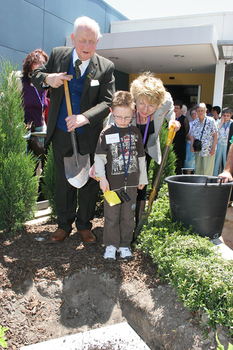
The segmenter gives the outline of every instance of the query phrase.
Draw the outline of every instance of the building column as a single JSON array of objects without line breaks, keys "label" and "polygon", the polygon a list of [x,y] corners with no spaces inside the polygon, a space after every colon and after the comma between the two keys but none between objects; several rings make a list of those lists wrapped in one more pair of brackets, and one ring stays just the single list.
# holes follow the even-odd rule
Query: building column
[{"label": "building column", "polygon": [[225,76],[225,60],[219,60],[218,64],[216,65],[215,74],[214,90],[213,101],[213,106],[219,106],[222,108],[223,95]]}]

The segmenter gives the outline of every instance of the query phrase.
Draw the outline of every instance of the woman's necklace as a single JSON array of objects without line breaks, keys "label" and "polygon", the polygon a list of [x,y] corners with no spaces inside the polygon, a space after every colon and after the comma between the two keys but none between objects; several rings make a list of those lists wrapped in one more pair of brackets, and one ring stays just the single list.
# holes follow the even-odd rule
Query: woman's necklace
[{"label": "woman's necklace", "polygon": [[144,118],[139,115],[138,110],[137,112],[137,116],[138,124],[142,124],[139,122],[143,121],[147,121],[149,117],[149,121],[151,117],[151,115],[146,116],[148,117],[144,117]]}]

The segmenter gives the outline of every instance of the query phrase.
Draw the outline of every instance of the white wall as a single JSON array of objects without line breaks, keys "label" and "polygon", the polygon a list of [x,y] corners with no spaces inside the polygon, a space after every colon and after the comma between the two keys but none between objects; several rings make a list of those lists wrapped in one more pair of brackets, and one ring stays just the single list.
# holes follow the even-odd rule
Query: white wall
[{"label": "white wall", "polygon": [[197,26],[203,25],[214,24],[215,25],[218,37],[218,40],[233,40],[233,13],[228,13],[211,14],[197,15],[190,15],[175,17],[169,17],[140,20],[136,20],[113,22],[111,24],[111,33],[130,32],[134,31],[151,30],[156,29],[179,28]]}]

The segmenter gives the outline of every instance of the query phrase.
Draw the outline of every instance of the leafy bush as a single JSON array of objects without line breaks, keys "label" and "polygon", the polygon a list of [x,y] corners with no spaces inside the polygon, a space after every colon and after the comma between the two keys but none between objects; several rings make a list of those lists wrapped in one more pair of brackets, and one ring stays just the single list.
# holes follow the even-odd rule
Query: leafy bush
[{"label": "leafy bush", "polygon": [[6,348],[7,346],[7,344],[5,338],[5,332],[9,329],[6,327],[2,327],[0,324],[0,346],[1,344],[2,348]]},{"label": "leafy bush", "polygon": [[[164,178],[168,176],[175,175],[176,162],[176,158],[175,154],[173,150],[173,145],[171,145],[169,150],[165,164],[163,170],[160,182],[161,185],[164,179]],[[147,189],[151,190],[159,168],[159,164],[157,164],[152,158],[150,165],[148,173],[148,181],[149,183]],[[168,131],[167,121],[165,120],[164,120],[161,131],[160,136],[160,144],[162,155],[164,152],[165,146],[166,146]]]},{"label": "leafy bush", "polygon": [[46,158],[43,170],[43,180],[41,185],[42,187],[42,192],[45,198],[49,199],[49,204],[51,208],[51,217],[54,218],[57,216],[56,206],[55,197],[55,184],[56,180],[55,167],[52,148],[52,144],[50,144]]},{"label": "leafy bush", "polygon": [[166,195],[167,189],[167,185],[164,184],[159,194],[158,200],[154,203],[147,225],[145,225],[139,239],[138,247],[152,257],[153,261],[158,265],[158,273],[162,280],[169,282],[176,288],[179,297],[190,312],[198,311],[205,312],[208,318],[208,324],[214,328],[218,324],[228,327],[230,335],[233,335],[233,265],[232,261],[227,261],[221,258],[213,248],[213,243],[209,241],[209,238],[204,238],[196,234],[192,234],[191,231],[183,227],[182,223],[172,222],[170,212],[169,200]]},{"label": "leafy bush", "polygon": [[18,88],[17,78],[16,74],[11,73],[17,69],[11,63],[4,59],[0,63],[0,119],[0,230],[10,233],[14,233],[23,226],[26,220],[32,217],[35,210],[37,194],[37,179],[34,175],[35,162],[30,154],[26,155],[27,145],[25,137],[24,112],[22,104],[21,92]]}]

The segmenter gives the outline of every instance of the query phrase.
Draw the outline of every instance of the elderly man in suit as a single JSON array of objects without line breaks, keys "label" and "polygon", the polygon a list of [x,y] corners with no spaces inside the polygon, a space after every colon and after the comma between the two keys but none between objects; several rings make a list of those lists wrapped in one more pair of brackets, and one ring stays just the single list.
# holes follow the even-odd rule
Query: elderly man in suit
[{"label": "elderly man in suit", "polygon": [[[75,129],[80,153],[90,155],[91,165],[93,162],[93,158],[99,134],[103,127],[103,121],[109,113],[109,108],[112,96],[115,90],[114,67],[113,63],[95,53],[96,48],[100,35],[99,25],[93,20],[87,17],[78,17],[74,23],[74,29],[71,37],[74,48],[62,47],[54,48],[47,63],[35,70],[33,74],[32,81],[37,88],[44,89],[51,87],[50,107],[48,117],[46,143],[52,141],[53,152],[56,171],[56,201],[58,228],[49,238],[54,242],[61,242],[71,232],[73,223],[75,220],[77,231],[85,242],[95,243],[96,238],[91,230],[91,221],[94,216],[96,202],[99,189],[99,184],[91,177],[86,184],[78,190],[78,210],[76,214],[77,202],[77,189],[69,184],[65,176],[64,163],[63,157],[73,155],[70,132]],[[63,80],[68,80],[73,116],[67,116],[67,111],[64,92]],[[73,75],[72,81],[67,75]],[[78,61],[78,70],[75,66]]]}]

